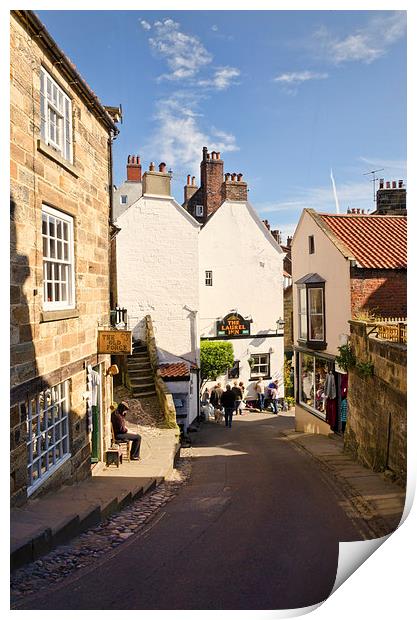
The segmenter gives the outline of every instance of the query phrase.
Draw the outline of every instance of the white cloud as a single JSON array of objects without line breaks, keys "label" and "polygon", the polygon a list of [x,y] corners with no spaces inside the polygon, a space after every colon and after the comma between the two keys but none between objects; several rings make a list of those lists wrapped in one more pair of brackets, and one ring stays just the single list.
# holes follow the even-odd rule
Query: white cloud
[{"label": "white cloud", "polygon": [[312,80],[323,79],[328,79],[328,73],[322,73],[314,72],[306,70],[306,71],[288,73],[284,73],[274,78],[274,81],[281,83],[288,84],[297,85],[303,82]]},{"label": "white cloud", "polygon": [[346,62],[359,61],[369,64],[385,54],[389,46],[393,44],[406,34],[406,11],[397,11],[372,18],[365,27],[358,29],[342,38],[335,37],[324,27],[318,30],[314,36],[315,42],[319,47],[315,50],[328,61],[336,65]]},{"label": "white cloud", "polygon": [[149,31],[151,29],[151,25],[145,20],[139,20],[139,22],[142,27],[145,31]]},{"label": "white cloud", "polygon": [[153,24],[153,36],[149,38],[150,45],[154,52],[166,61],[170,72],[162,75],[159,79],[178,80],[183,80],[192,78],[206,65],[212,63],[212,57],[197,37],[192,35],[187,34],[181,31],[178,23],[171,19],[166,19],[162,21],[158,21]]},{"label": "white cloud", "polygon": [[221,67],[215,70],[213,77],[210,79],[204,80],[200,80],[198,83],[199,86],[207,87],[211,87],[217,90],[223,90],[227,88],[231,85],[236,83],[235,78],[240,77],[240,70],[236,68],[232,67],[224,66],[226,67]]},{"label": "white cloud", "polygon": [[168,100],[160,100],[157,104],[158,108],[155,118],[157,122],[157,128],[145,148],[146,152],[156,160],[165,161],[169,167],[173,168],[176,175],[185,175],[191,173],[197,176],[201,159],[202,147],[206,146],[211,150],[216,150],[222,152],[238,151],[235,136],[213,127],[209,132],[201,129],[198,123],[198,115],[193,108],[192,99],[191,105],[187,105],[187,94],[183,92],[177,92]]},{"label": "white cloud", "polygon": [[211,28],[212,31],[217,32],[218,30],[218,26],[216,25],[212,25]]},{"label": "white cloud", "polygon": [[[298,219],[304,208],[312,208],[319,212],[323,212],[336,213],[334,197],[329,174],[329,182],[328,186],[324,186],[308,188],[294,188],[292,197],[288,200],[280,202],[275,202],[259,203],[255,205],[257,210],[263,217],[277,215],[276,220],[282,218],[287,220],[290,213],[295,214]],[[359,182],[337,183],[337,194],[341,213],[346,213],[348,208],[358,208],[366,210],[374,210],[372,182],[364,180]]]}]

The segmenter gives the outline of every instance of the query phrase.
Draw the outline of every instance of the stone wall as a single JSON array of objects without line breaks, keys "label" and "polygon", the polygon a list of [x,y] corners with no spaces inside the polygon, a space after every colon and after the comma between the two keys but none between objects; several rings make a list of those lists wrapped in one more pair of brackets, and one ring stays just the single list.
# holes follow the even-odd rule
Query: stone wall
[{"label": "stone wall", "polygon": [[407,349],[405,345],[380,340],[372,336],[366,336],[372,326],[363,322],[351,321],[351,346],[358,361],[370,361],[373,365],[373,376],[362,377],[356,368],[349,370],[348,417],[345,435],[345,449],[351,453],[361,462],[376,471],[388,471],[404,486],[406,482],[406,433],[407,429],[406,422]]},{"label": "stone wall", "polygon": [[293,344],[294,344],[293,337],[293,288],[294,287],[290,286],[285,289],[283,293],[284,313],[284,319],[285,323],[284,328],[284,351],[292,352]]},{"label": "stone wall", "polygon": [[[103,361],[109,364],[110,356],[97,356],[97,324],[109,317],[109,130],[90,109],[43,45],[43,39],[35,38],[12,13],[11,24],[10,116],[11,126],[10,152],[11,200],[11,363],[12,501],[22,502],[26,496],[26,420],[20,420],[16,404],[59,382],[63,375],[71,380],[70,448],[71,460],[47,482],[50,486],[57,479],[90,475],[90,451],[86,420],[86,403],[82,396],[86,390],[86,364]],[[45,312],[43,306],[42,204],[72,216],[74,224],[75,307],[71,310]],[[40,133],[40,69],[42,65],[72,100],[73,144],[73,162],[66,161],[42,140]]]}]

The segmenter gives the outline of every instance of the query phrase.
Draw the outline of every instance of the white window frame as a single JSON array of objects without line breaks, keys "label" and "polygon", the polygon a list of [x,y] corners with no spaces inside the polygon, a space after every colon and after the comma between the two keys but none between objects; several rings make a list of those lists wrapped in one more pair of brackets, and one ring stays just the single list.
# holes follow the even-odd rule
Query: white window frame
[{"label": "white window frame", "polygon": [[[305,286],[298,288],[298,339],[307,341],[308,337],[308,304],[307,291]],[[303,308],[302,297],[304,297],[304,306]],[[305,325],[305,331],[303,328]]]},{"label": "white window frame", "polygon": [[204,214],[204,206],[202,205],[195,205],[195,216],[200,217],[202,217]]},{"label": "white window frame", "polygon": [[[271,362],[270,357],[270,353],[251,353],[252,363],[250,375],[250,379],[255,379],[260,377],[267,378],[271,378],[270,369],[270,364]],[[261,362],[259,358],[266,357],[266,362]]]},{"label": "white window frame", "polygon": [[[74,221],[73,217],[46,205],[42,205],[42,232],[43,254],[43,306],[44,310],[62,310],[75,308],[75,271],[74,248]],[[67,296],[66,300],[59,299],[55,301],[56,286],[58,286],[58,297],[62,295],[63,287],[66,286]],[[55,220],[55,236],[50,236],[50,223]],[[57,223],[61,223],[61,237],[57,237]],[[52,300],[48,300],[48,285],[52,286],[51,287]],[[68,237],[66,240],[63,233],[65,226],[67,226]],[[44,214],[46,217],[46,235],[44,231]],[[58,253],[59,245],[61,248],[61,257],[58,259]],[[53,252],[54,256],[50,256],[51,247],[55,248]],[[67,258],[65,258],[65,245],[67,250]],[[47,252],[45,257],[45,247]],[[48,275],[48,265],[50,267]],[[55,276],[58,271],[58,277]]]},{"label": "white window frame", "polygon": [[212,270],[206,270],[205,273],[205,286],[213,286],[213,274]]},{"label": "white window frame", "polygon": [[27,401],[21,402],[19,406],[21,419],[26,419],[27,445],[27,460],[28,480],[27,495],[29,496],[40,486],[71,457],[69,436],[70,390],[70,381],[67,380],[59,384],[49,387]]},{"label": "white window frame", "polygon": [[[45,143],[55,149],[63,159],[73,163],[72,111],[72,103],[70,98],[45,69],[41,66],[40,73],[40,96],[41,136]],[[55,131],[52,131],[52,127],[55,127]],[[54,117],[56,122],[52,123]]]},{"label": "white window frame", "polygon": [[[308,317],[308,333],[309,341],[314,342],[323,342],[325,338],[324,337],[325,326],[324,322],[325,318],[324,313],[324,289],[321,287],[311,287],[307,289],[308,311],[307,313]],[[312,338],[312,316],[317,316],[321,317],[321,321],[323,337],[321,338]],[[312,309],[311,296],[311,292],[316,290],[320,291],[321,307],[321,312],[313,312]]]}]

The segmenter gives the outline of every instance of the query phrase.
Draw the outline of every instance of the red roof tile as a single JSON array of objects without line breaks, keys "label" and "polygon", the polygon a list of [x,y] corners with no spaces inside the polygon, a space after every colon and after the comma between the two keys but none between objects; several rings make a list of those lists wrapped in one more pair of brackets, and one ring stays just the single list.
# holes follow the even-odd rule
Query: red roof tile
[{"label": "red roof tile", "polygon": [[398,269],[407,267],[407,217],[403,216],[351,215],[332,215],[320,213],[319,216],[332,232],[348,249],[361,267],[366,268],[385,268]]},{"label": "red roof tile", "polygon": [[189,365],[185,362],[177,362],[179,363],[163,364],[159,366],[160,372],[162,377],[166,379],[167,378],[189,377],[190,375]]}]

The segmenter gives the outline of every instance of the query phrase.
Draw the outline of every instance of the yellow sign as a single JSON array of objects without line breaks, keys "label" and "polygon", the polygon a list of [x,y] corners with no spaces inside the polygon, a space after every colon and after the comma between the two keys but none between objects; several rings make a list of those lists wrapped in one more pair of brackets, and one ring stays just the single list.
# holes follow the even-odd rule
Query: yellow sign
[{"label": "yellow sign", "polygon": [[132,354],[132,338],[131,331],[113,330],[106,331],[104,330],[98,330],[98,354]]}]

